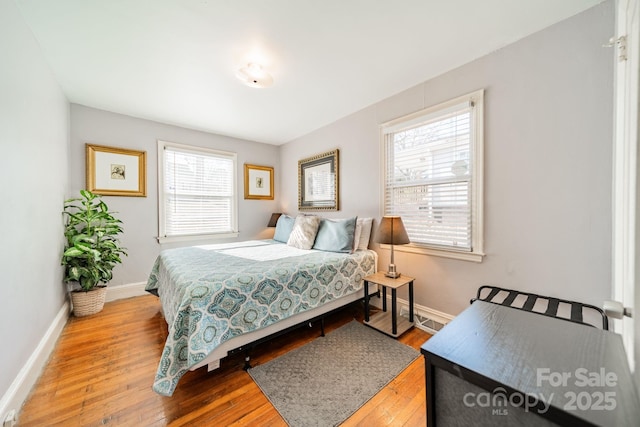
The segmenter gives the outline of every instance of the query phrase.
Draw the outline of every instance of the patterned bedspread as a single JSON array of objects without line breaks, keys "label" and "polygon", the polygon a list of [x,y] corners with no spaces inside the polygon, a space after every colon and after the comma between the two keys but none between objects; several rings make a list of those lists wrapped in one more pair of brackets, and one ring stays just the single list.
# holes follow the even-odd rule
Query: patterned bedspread
[{"label": "patterned bedspread", "polygon": [[272,240],[260,240],[224,245],[211,245],[164,250],[157,258],[147,283],[146,290],[160,297],[169,331],[157,372],[153,388],[159,394],[171,397],[180,378],[221,343],[234,337],[270,325],[295,314],[320,306],[325,303],[361,290],[363,278],[375,271],[375,254],[371,251],[357,251],[351,254],[296,249]]}]

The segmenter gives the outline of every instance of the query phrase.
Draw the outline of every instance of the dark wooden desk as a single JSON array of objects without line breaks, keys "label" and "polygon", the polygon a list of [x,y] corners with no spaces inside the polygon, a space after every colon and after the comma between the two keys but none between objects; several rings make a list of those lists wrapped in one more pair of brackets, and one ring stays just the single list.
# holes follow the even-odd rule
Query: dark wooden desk
[{"label": "dark wooden desk", "polygon": [[427,394],[427,422],[429,426],[464,425],[531,425],[640,426],[640,405],[620,336],[612,332],[481,301],[476,301],[421,347],[421,351],[425,358]]}]

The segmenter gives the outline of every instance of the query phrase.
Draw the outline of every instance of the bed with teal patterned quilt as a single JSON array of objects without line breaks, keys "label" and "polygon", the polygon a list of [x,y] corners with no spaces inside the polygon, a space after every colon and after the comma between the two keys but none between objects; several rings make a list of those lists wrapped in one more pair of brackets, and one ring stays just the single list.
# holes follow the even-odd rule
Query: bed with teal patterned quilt
[{"label": "bed with teal patterned quilt", "polygon": [[171,396],[182,376],[188,371],[204,365],[212,353],[234,340],[241,341],[242,337],[259,335],[262,330],[271,332],[308,313],[318,312],[324,306],[335,306],[353,301],[363,294],[363,278],[375,272],[377,259],[374,251],[358,250],[350,254],[298,249],[273,240],[255,240],[228,244],[198,246],[164,250],[156,259],[145,290],[159,297],[169,329],[152,390],[162,395]]}]

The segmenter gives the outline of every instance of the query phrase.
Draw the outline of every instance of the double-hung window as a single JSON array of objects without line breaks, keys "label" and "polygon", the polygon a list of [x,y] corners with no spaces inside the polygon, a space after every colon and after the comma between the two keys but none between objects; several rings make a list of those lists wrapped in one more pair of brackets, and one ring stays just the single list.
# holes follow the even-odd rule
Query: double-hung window
[{"label": "double-hung window", "polygon": [[191,240],[209,238],[237,236],[237,203],[236,170],[237,157],[235,153],[226,152],[178,144],[158,140],[159,176],[159,242],[175,240]]},{"label": "double-hung window", "polygon": [[483,90],[475,92],[389,122],[381,126],[384,156],[384,214],[401,216],[409,237],[411,244],[396,249],[481,262],[483,254],[482,214],[483,156]]}]

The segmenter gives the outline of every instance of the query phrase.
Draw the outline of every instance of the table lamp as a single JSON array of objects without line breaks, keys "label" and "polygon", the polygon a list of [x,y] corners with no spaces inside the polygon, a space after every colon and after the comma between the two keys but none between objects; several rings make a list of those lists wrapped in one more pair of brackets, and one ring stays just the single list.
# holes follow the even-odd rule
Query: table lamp
[{"label": "table lamp", "polygon": [[385,274],[386,277],[395,278],[400,277],[400,273],[396,271],[396,267],[394,263],[394,245],[408,244],[410,241],[400,216],[383,216],[378,229],[377,238],[377,243],[388,244],[391,246],[390,262],[388,270]]},{"label": "table lamp", "polygon": [[276,227],[277,222],[282,213],[273,213],[271,216],[269,221],[267,227]]}]

